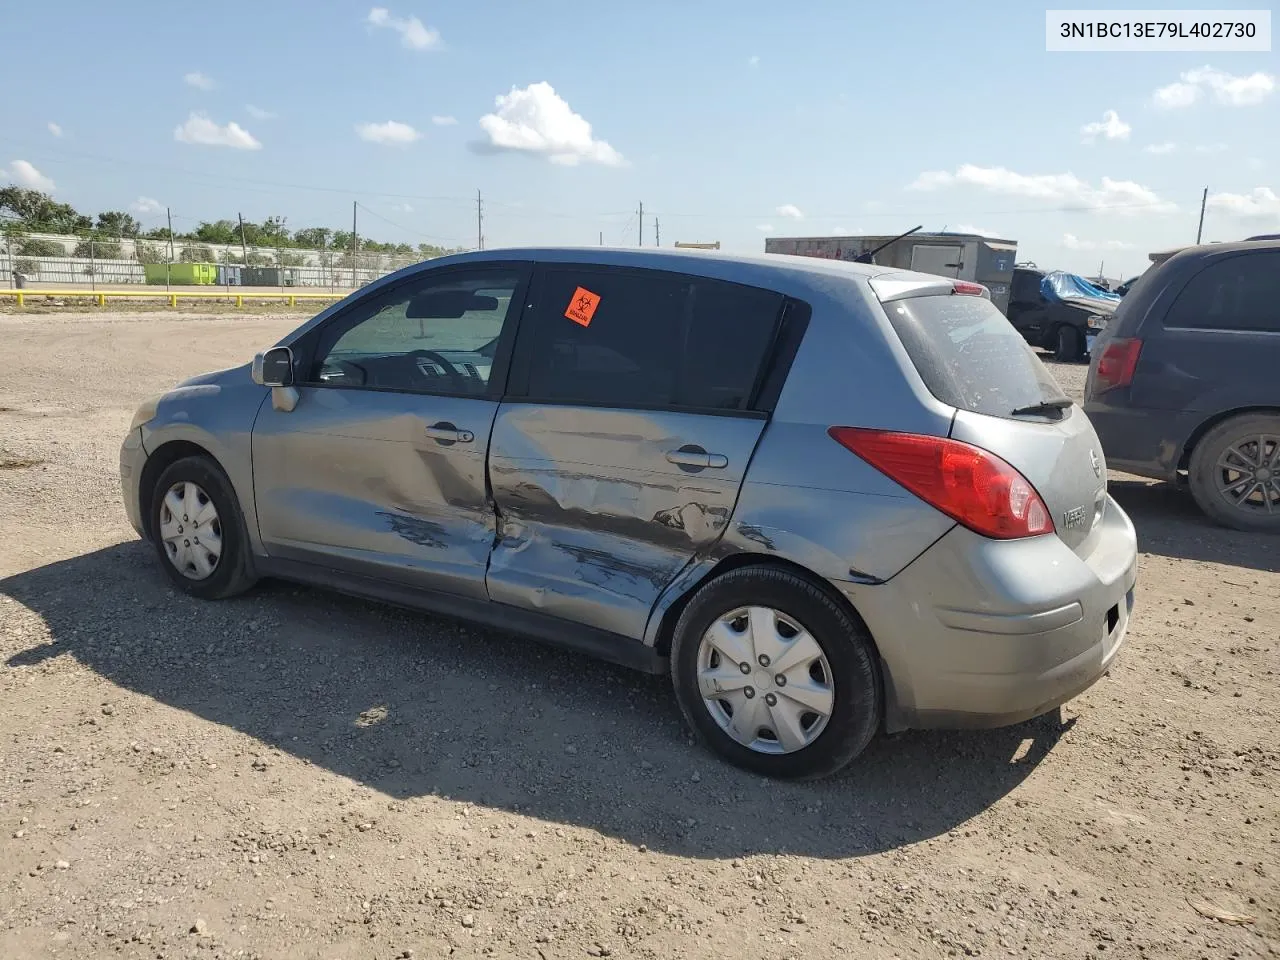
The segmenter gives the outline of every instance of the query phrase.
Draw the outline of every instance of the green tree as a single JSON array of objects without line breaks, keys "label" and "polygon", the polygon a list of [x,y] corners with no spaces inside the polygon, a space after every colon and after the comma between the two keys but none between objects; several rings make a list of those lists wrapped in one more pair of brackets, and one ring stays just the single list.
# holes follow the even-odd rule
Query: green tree
[{"label": "green tree", "polygon": [[40,238],[26,237],[18,242],[16,249],[18,255],[26,257],[66,257],[67,253],[62,244],[55,241]]},{"label": "green tree", "polygon": [[201,222],[193,233],[192,238],[206,243],[221,244],[233,244],[240,240],[238,224],[234,221],[222,219],[212,222]]},{"label": "green tree", "polygon": [[280,266],[302,266],[305,262],[305,257],[300,253],[282,249],[279,253],[278,258]]},{"label": "green tree", "polygon": [[170,262],[168,244],[139,243],[136,247],[135,256],[139,263],[146,264],[158,264]]},{"label": "green tree", "polygon": [[140,233],[141,227],[138,221],[129,214],[121,211],[106,211],[98,214],[94,232],[113,237],[136,237]]},{"label": "green tree", "polygon": [[39,191],[13,186],[0,188],[0,214],[6,213],[18,219],[24,227],[33,231],[69,234],[90,230],[93,220],[81,214],[68,204],[56,202],[48,195]]},{"label": "green tree", "polygon": [[72,256],[79,258],[113,259],[123,259],[122,248],[119,242],[104,240],[84,240],[77,243]]},{"label": "green tree", "polygon": [[299,247],[311,249],[323,249],[331,245],[331,239],[334,233],[331,229],[324,227],[313,227],[297,230],[293,235],[294,244]]},{"label": "green tree", "polygon": [[171,231],[166,227],[158,227],[145,232],[142,236],[148,239],[165,240],[171,239],[172,235]]},{"label": "green tree", "polygon": [[179,256],[180,262],[189,263],[215,263],[216,259],[213,251],[208,245],[185,245]]}]

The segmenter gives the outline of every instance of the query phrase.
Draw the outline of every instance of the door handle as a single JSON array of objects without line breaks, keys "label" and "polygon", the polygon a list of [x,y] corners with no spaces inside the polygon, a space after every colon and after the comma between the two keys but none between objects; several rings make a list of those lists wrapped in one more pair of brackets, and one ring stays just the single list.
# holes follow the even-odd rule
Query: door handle
[{"label": "door handle", "polygon": [[453,424],[446,421],[442,421],[425,428],[425,435],[429,438],[444,444],[457,443],[471,443],[474,439],[474,435],[471,431],[459,429]]},{"label": "door handle", "polygon": [[688,447],[666,452],[666,460],[673,464],[686,467],[722,469],[728,466],[728,459],[724,455],[709,453],[700,448]]}]

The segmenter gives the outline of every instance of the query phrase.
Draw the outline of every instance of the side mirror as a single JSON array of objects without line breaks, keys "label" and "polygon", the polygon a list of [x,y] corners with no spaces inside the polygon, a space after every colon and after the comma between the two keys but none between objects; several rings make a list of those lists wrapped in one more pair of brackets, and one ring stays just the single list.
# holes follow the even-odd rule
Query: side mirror
[{"label": "side mirror", "polygon": [[271,387],[287,387],[293,385],[293,354],[289,347],[274,347],[255,356],[252,367],[252,378],[255,384]]}]

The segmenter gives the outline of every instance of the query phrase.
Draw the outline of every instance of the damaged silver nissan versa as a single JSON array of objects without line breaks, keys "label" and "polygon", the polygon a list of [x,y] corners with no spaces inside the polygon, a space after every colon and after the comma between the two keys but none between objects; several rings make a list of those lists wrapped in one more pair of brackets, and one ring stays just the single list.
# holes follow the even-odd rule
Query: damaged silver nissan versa
[{"label": "damaged silver nissan versa", "polygon": [[432,260],[380,279],[318,315],[247,365],[192,379],[140,408],[120,453],[124,505],[178,588],[208,600],[239,594],[261,577],[285,578],[461,617],[670,676],[687,721],[729,761],[773,777],[820,777],[846,766],[880,729],[1008,724],[1041,714],[1086,689],[1106,671],[1126,635],[1136,579],[1136,539],[1130,520],[1107,492],[1105,462],[1093,429],[979,285],[921,274],[810,258],[592,249],[492,250]]}]

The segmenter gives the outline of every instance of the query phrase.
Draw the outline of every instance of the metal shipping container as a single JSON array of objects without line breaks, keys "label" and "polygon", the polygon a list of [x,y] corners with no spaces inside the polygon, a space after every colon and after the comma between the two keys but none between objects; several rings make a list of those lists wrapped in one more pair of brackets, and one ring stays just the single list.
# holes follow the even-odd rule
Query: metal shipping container
[{"label": "metal shipping container", "polygon": [[853,261],[862,254],[888,243],[886,247],[875,254],[874,261],[877,265],[895,267],[981,283],[990,290],[992,301],[1003,314],[1007,310],[1017,247],[1016,241],[970,234],[948,233],[914,233],[896,240],[895,235],[826,237],[766,238],[764,252]]}]

